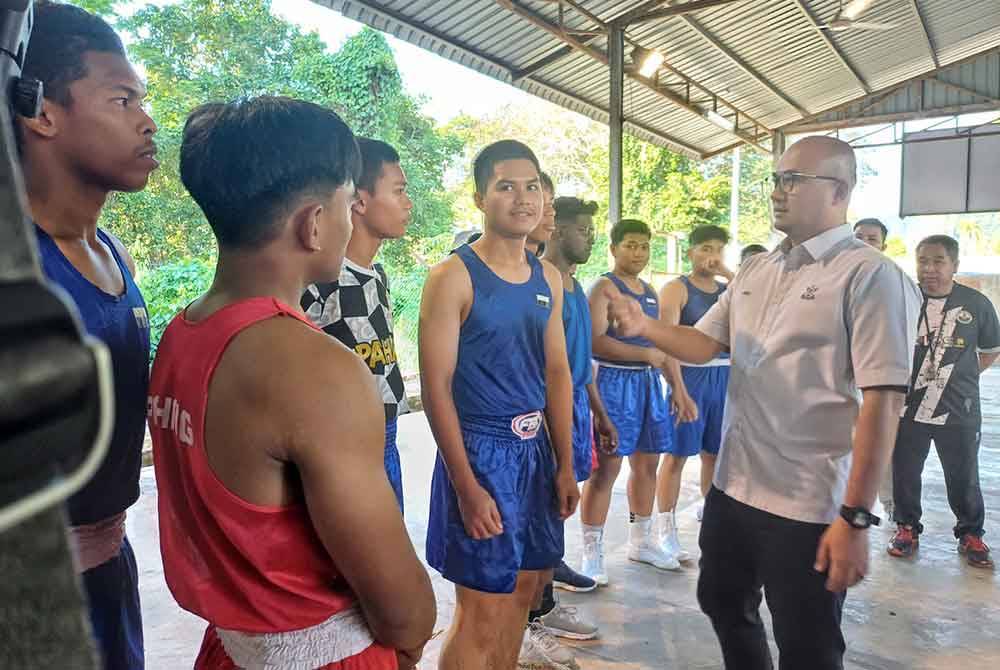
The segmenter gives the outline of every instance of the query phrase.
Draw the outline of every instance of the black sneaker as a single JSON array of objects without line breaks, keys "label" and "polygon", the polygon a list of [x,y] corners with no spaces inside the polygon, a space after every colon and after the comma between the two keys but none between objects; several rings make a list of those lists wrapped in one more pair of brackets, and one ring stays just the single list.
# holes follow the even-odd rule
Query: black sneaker
[{"label": "black sneaker", "polygon": [[559,566],[554,570],[554,586],[566,590],[576,592],[589,592],[594,590],[597,586],[596,581],[571,569],[565,562],[561,562]]}]

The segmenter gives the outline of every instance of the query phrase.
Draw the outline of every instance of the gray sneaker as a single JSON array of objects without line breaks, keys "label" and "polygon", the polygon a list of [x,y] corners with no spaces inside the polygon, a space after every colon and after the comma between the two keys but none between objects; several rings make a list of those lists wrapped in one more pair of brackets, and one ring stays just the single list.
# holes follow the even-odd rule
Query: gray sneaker
[{"label": "gray sneaker", "polygon": [[539,622],[555,636],[575,640],[587,640],[594,639],[598,634],[598,627],[592,624],[583,621],[579,618],[575,607],[567,607],[557,603],[555,607],[547,614],[539,618]]},{"label": "gray sneaker", "polygon": [[531,622],[525,632],[518,658],[517,666],[518,670],[580,670],[570,651],[561,645],[544,626],[537,622]]}]

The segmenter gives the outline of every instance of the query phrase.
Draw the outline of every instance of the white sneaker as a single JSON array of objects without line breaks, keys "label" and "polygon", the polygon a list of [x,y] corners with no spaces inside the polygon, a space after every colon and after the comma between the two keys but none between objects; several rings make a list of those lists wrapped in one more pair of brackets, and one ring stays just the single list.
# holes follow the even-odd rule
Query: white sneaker
[{"label": "white sneaker", "polygon": [[580,573],[592,579],[600,586],[607,586],[609,582],[608,576],[605,570],[603,548],[603,532],[584,532],[583,558]]},{"label": "white sneaker", "polygon": [[630,543],[628,551],[628,558],[634,562],[645,563],[653,566],[661,570],[668,570],[675,571],[681,569],[680,562],[673,556],[667,554],[658,546],[648,541],[638,545],[634,545]]},{"label": "white sneaker", "polygon": [[673,511],[659,514],[658,533],[659,546],[665,554],[674,556],[679,562],[683,562],[691,560],[690,554],[684,550],[679,541],[675,512]]},{"label": "white sneaker", "polygon": [[554,636],[546,630],[544,626],[536,622],[531,622],[526,630],[519,654],[517,667],[522,670],[580,670],[570,651],[558,643]]},{"label": "white sneaker", "polygon": [[676,557],[666,553],[651,537],[652,518],[641,521],[630,522],[629,529],[630,539],[629,537],[628,557],[631,561],[649,564],[661,570],[680,570],[680,564]]}]

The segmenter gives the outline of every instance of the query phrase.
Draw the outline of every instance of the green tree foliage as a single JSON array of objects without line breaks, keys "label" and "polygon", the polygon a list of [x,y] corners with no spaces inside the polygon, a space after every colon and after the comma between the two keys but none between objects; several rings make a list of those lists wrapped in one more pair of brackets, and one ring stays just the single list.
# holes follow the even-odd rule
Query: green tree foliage
[{"label": "green tree foliage", "polygon": [[214,263],[203,259],[187,259],[166,263],[151,271],[141,271],[137,278],[138,285],[146,300],[151,332],[152,354],[155,354],[161,334],[175,315],[208,289],[214,275]]},{"label": "green tree foliage", "polygon": [[[272,13],[270,0],[182,0],[173,4],[147,5],[134,13],[117,19],[117,27],[127,36],[130,56],[145,72],[149,91],[147,106],[158,125],[157,140],[161,165],[143,192],[115,195],[105,208],[102,224],[121,237],[143,271],[143,285],[152,314],[154,340],[173,312],[209,285],[204,263],[217,252],[211,231],[180,181],[178,160],[184,122],[191,109],[203,103],[266,94],[291,96],[329,106],[337,111],[358,134],[386,140],[399,150],[415,206],[407,237],[384,245],[381,258],[398,289],[416,286],[411,297],[396,301],[396,318],[403,330],[416,325],[419,289],[428,266],[443,257],[451,237],[451,200],[443,185],[444,173],[462,146],[461,140],[437,129],[420,111],[421,102],[406,93],[392,52],[383,34],[365,27],[333,53],[316,33],[307,33]],[[80,4],[107,16],[120,2],[93,0]]]},{"label": "green tree foliage", "polygon": [[[738,243],[742,246],[753,243],[768,244],[772,233],[772,221],[769,201],[772,188],[771,183],[771,174],[773,170],[773,159],[749,148],[745,148],[741,151],[740,166],[740,191]],[[725,154],[709,161],[705,168],[708,173],[723,178],[729,186],[732,178],[732,154]],[[728,227],[730,216],[729,201],[724,205],[724,222],[720,224]]]},{"label": "green tree foliage", "polygon": [[[578,276],[587,281],[608,268],[608,231],[609,155],[607,127],[569,112],[556,111],[540,102],[525,105],[509,105],[482,119],[463,115],[450,122],[448,130],[465,140],[465,156],[452,190],[455,202],[456,223],[463,228],[478,227],[481,218],[472,201],[473,183],[469,172],[473,156],[484,145],[499,138],[517,138],[530,145],[556,183],[558,195],[574,195],[599,202],[597,239],[590,262],[578,269]],[[623,142],[624,216],[645,220],[655,233],[653,265],[663,262],[666,251],[664,235],[677,231],[686,232],[699,225],[711,223],[724,225],[728,220],[729,186],[728,175],[713,172],[683,156],[626,135]]]},{"label": "green tree foliage", "polygon": [[118,0],[77,0],[71,3],[99,16],[107,17],[113,15],[119,2]]},{"label": "green tree foliage", "polygon": [[[472,201],[471,159],[486,143],[505,137],[521,139],[531,145],[557,183],[558,194],[572,194],[599,202],[598,238],[591,262],[578,270],[585,280],[608,268],[607,246],[608,154],[606,127],[539,101],[505,107],[484,118],[460,116],[441,129],[421,113],[422,100],[407,95],[391,49],[382,34],[365,27],[332,53],[317,34],[306,32],[272,13],[271,0],[185,0],[145,5],[129,15],[120,0],[83,0],[77,3],[110,18],[127,37],[131,57],[144,71],[149,87],[148,107],[157,123],[161,163],[144,192],[114,196],[105,209],[102,223],[122,238],[143,270],[142,282],[152,309],[164,308],[164,318],[207,286],[215,244],[210,230],[179,180],[178,157],[184,121],[193,107],[208,102],[264,94],[293,96],[335,108],[358,134],[383,139],[399,149],[414,203],[413,219],[405,239],[384,244],[380,257],[392,280],[397,337],[415,332],[420,289],[428,268],[447,254],[455,228],[475,227],[482,220]],[[625,215],[645,219],[654,230],[654,265],[665,254],[664,236],[705,223],[725,224],[728,220],[729,182],[726,159],[703,165],[627,136],[624,143]],[[745,170],[742,210],[751,221],[766,217],[766,205],[757,212],[747,199],[758,194],[754,169]],[[741,220],[743,235],[758,228]],[[406,342],[397,345],[405,360]]]},{"label": "green tree foliage", "polygon": [[335,108],[358,134],[382,138],[400,149],[415,204],[411,233],[407,239],[387,246],[385,262],[402,271],[423,263],[430,240],[449,231],[449,203],[441,183],[449,158],[461,147],[458,140],[437,132],[432,122],[420,113],[419,102],[405,93],[391,49],[381,33],[365,28],[332,54],[316,33],[307,33],[272,13],[269,0],[184,0],[165,6],[150,5],[119,21],[119,27],[130,35],[130,54],[145,70],[149,88],[148,106],[157,122],[161,164],[144,192],[117,196],[105,212],[105,223],[123,238],[141,265],[153,267],[182,257],[207,258],[214,253],[214,240],[196,205],[187,196],[179,179],[178,158],[184,119],[200,103],[266,94],[289,95]]},{"label": "green tree foliage", "polygon": [[402,165],[407,175],[409,192],[414,203],[411,223],[403,239],[385,243],[381,253],[382,261],[393,273],[407,273],[426,268],[442,256],[452,235],[451,197],[443,189],[444,172],[463,146],[460,138],[446,132],[437,131],[432,121],[420,113],[420,101],[406,95],[394,56],[383,35],[367,27],[346,42],[332,60],[335,74],[332,102],[359,135],[376,137],[390,143],[399,150]]},{"label": "green tree foliage", "polygon": [[890,257],[896,259],[905,257],[908,253],[907,247],[905,241],[900,237],[891,235],[886,241],[886,248],[885,253]]},{"label": "green tree foliage", "polygon": [[539,158],[543,168],[555,181],[559,194],[593,198],[598,191],[592,155],[594,147],[606,142],[607,129],[573,113],[555,109],[550,105],[541,101],[532,101],[527,104],[505,105],[489,115],[479,118],[464,114],[457,116],[446,126],[449,132],[462,139],[464,146],[463,158],[457,166],[451,189],[454,202],[455,224],[461,228],[480,227],[482,214],[476,209],[472,198],[474,187],[471,167],[475,154],[489,143],[502,139],[517,139],[529,145]]}]

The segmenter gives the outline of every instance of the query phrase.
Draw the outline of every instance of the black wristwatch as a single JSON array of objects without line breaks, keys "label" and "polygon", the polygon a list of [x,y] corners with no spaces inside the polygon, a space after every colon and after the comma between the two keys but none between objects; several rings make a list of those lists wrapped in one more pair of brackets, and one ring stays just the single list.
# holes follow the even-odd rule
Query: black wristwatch
[{"label": "black wristwatch", "polygon": [[881,519],[862,507],[850,507],[846,505],[842,505],[840,509],[840,516],[850,525],[856,529],[866,529],[873,525],[878,527],[881,523]]}]

